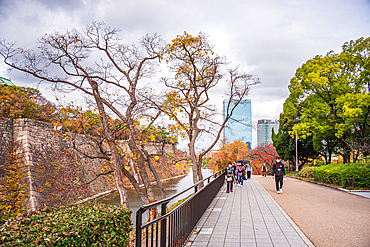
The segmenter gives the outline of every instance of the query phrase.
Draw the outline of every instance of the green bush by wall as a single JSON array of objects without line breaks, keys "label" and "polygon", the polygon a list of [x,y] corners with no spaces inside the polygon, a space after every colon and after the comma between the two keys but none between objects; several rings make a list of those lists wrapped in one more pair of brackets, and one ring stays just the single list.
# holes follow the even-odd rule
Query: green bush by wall
[{"label": "green bush by wall", "polygon": [[47,208],[27,214],[14,220],[10,220],[0,227],[0,245],[3,246],[127,246],[129,239],[129,234],[132,229],[130,215],[131,211],[119,207],[89,202],[88,203],[61,207],[53,209]]}]

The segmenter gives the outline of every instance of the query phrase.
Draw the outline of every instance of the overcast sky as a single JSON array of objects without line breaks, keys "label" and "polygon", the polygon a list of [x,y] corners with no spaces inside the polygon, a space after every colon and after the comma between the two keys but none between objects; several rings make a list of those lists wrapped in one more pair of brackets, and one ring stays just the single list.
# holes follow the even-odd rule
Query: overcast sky
[{"label": "overcast sky", "polygon": [[[167,42],[185,31],[196,36],[201,31],[209,35],[209,39],[218,54],[227,56],[228,60],[234,63],[261,80],[262,84],[252,87],[249,96],[252,101],[252,122],[256,123],[258,119],[278,119],[281,112],[283,103],[289,94],[288,89],[289,82],[298,67],[317,54],[325,55],[330,49],[339,52],[344,42],[370,36],[370,0],[227,0],[154,0],[54,0],[0,0],[0,39],[15,41],[21,46],[28,48],[35,46],[36,39],[55,30],[64,32],[73,28],[81,29],[93,21],[103,21],[109,26],[121,29],[121,39],[131,42],[146,34],[159,33]],[[10,78],[18,86],[36,86],[35,81],[16,72],[8,73],[2,61],[0,61],[0,76]],[[44,90],[43,94],[52,100],[50,91]],[[252,142],[256,143],[256,134],[254,133]],[[221,108],[223,102],[219,102]]]}]

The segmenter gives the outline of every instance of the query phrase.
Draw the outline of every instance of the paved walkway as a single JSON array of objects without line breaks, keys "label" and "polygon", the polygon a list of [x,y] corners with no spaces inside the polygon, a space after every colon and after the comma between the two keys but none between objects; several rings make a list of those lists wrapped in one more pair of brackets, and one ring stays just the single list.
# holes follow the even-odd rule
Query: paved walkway
[{"label": "paved walkway", "polygon": [[211,247],[226,246],[236,247],[237,246],[292,246],[296,247],[305,246],[313,246],[295,224],[275,202],[262,186],[253,178],[244,182],[244,187],[234,186],[234,193],[226,193],[225,185],[221,189],[217,196],[211,204],[209,208],[198,224],[197,229],[190,238],[186,246],[207,246]]}]

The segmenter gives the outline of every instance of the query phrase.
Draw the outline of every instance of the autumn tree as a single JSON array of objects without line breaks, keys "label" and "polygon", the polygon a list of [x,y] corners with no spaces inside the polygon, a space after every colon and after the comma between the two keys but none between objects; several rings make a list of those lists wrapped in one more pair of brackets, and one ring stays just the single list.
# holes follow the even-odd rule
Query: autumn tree
[{"label": "autumn tree", "polygon": [[271,171],[272,167],[272,166],[276,159],[278,155],[273,144],[269,144],[263,143],[256,147],[251,150],[249,155],[252,165],[253,165],[260,170],[259,168],[262,164],[266,164],[266,166],[270,168]]},{"label": "autumn tree", "polygon": [[46,121],[50,122],[52,118],[55,111],[55,107],[52,103],[45,99],[37,89],[5,85],[0,84],[0,117],[11,118],[28,118],[42,121]]},{"label": "autumn tree", "polygon": [[[187,140],[191,161],[193,168],[193,182],[195,183],[203,179],[201,169],[203,157],[214,147],[219,140],[223,128],[232,115],[234,110],[239,103],[247,96],[250,86],[259,82],[250,75],[240,72],[238,68],[232,69],[227,69],[227,62],[225,57],[214,54],[213,47],[208,40],[204,33],[199,33],[196,37],[184,32],[184,35],[179,35],[169,44],[165,47],[163,57],[169,65],[170,69],[174,76],[170,78],[163,78],[163,81],[168,89],[166,93],[166,99],[163,104],[159,107],[174,123],[171,130],[180,132],[181,137]],[[226,93],[226,99],[229,99],[223,122],[219,123],[214,119],[221,112],[209,102],[217,85],[223,85],[227,86]],[[199,138],[208,134],[213,138],[209,146],[203,149],[200,153],[196,154],[196,148]]]},{"label": "autumn tree", "polygon": [[229,162],[235,162],[240,159],[248,159],[249,157],[250,148],[247,143],[246,143],[239,141],[234,141],[233,143],[223,142],[223,143],[219,151],[213,152],[212,151],[211,157],[209,161],[208,167],[216,171],[226,168]]},{"label": "autumn tree", "polygon": [[[143,202],[148,203],[155,200],[153,189],[147,172],[148,156],[141,150],[143,140],[139,137],[155,120],[159,115],[155,113],[147,114],[145,107],[138,95],[138,91],[144,91],[147,84],[143,85],[138,83],[145,79],[149,79],[154,73],[160,55],[159,50],[162,41],[158,35],[151,36],[147,35],[134,44],[126,44],[121,42],[117,36],[118,30],[107,27],[102,23],[93,22],[82,31],[73,30],[62,33],[56,31],[51,34],[46,34],[37,41],[39,46],[37,52],[16,47],[14,43],[0,42],[0,55],[4,58],[4,62],[11,68],[24,72],[45,82],[53,83],[58,90],[76,89],[84,96],[89,98],[99,117],[102,129],[103,139],[98,141],[101,155],[89,158],[100,158],[109,161],[113,170],[115,184],[121,199],[121,204],[125,207],[129,207],[127,195],[122,178],[122,173],[130,180]],[[110,119],[120,119],[128,131],[128,145],[133,156],[131,157],[140,170],[140,175],[145,187],[145,192],[140,187],[133,175],[126,169],[124,157],[127,157],[127,152],[123,152],[115,142],[114,129],[111,128]],[[149,121],[145,129],[139,129],[138,123],[144,117]],[[151,171],[155,172],[150,165]]]}]

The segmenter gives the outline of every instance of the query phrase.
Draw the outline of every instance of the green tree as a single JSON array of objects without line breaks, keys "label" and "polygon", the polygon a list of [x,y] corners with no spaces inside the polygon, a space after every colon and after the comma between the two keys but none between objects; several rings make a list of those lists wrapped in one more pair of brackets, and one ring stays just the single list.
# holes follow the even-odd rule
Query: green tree
[{"label": "green tree", "polygon": [[[273,145],[276,149],[276,151],[282,159],[290,162],[290,164],[295,164],[296,160],[296,146],[295,135],[292,131],[293,126],[298,122],[294,119],[287,118],[284,113],[280,114],[279,127],[278,133],[276,135],[273,131],[272,136]],[[313,139],[311,135],[304,138],[298,138],[297,142],[299,170],[303,166],[308,162],[318,157],[319,153],[314,149],[313,144]],[[284,112],[289,110],[284,107]]]},{"label": "green tree", "polygon": [[[334,153],[342,155],[345,163],[349,161],[350,155],[356,153],[353,157],[355,160],[359,152],[365,153],[350,143],[363,144],[366,139],[364,136],[368,133],[369,124],[368,108],[365,106],[360,109],[351,109],[352,105],[349,101],[361,100],[360,105],[366,105],[367,97],[369,93],[369,39],[362,38],[355,41],[351,41],[343,45],[343,51],[338,54],[332,51],[328,52],[326,56],[316,56],[308,61],[297,69],[295,76],[291,79],[289,87],[290,94],[285,104],[284,112],[288,119],[295,119],[297,122],[289,133],[291,135],[298,134],[300,138],[306,138],[312,136],[313,145],[316,151],[320,153],[327,160],[327,164],[331,162],[331,155]],[[360,128],[361,130],[357,134],[353,134]],[[353,116],[351,121],[348,117]],[[359,113],[362,117],[357,117]]]}]

